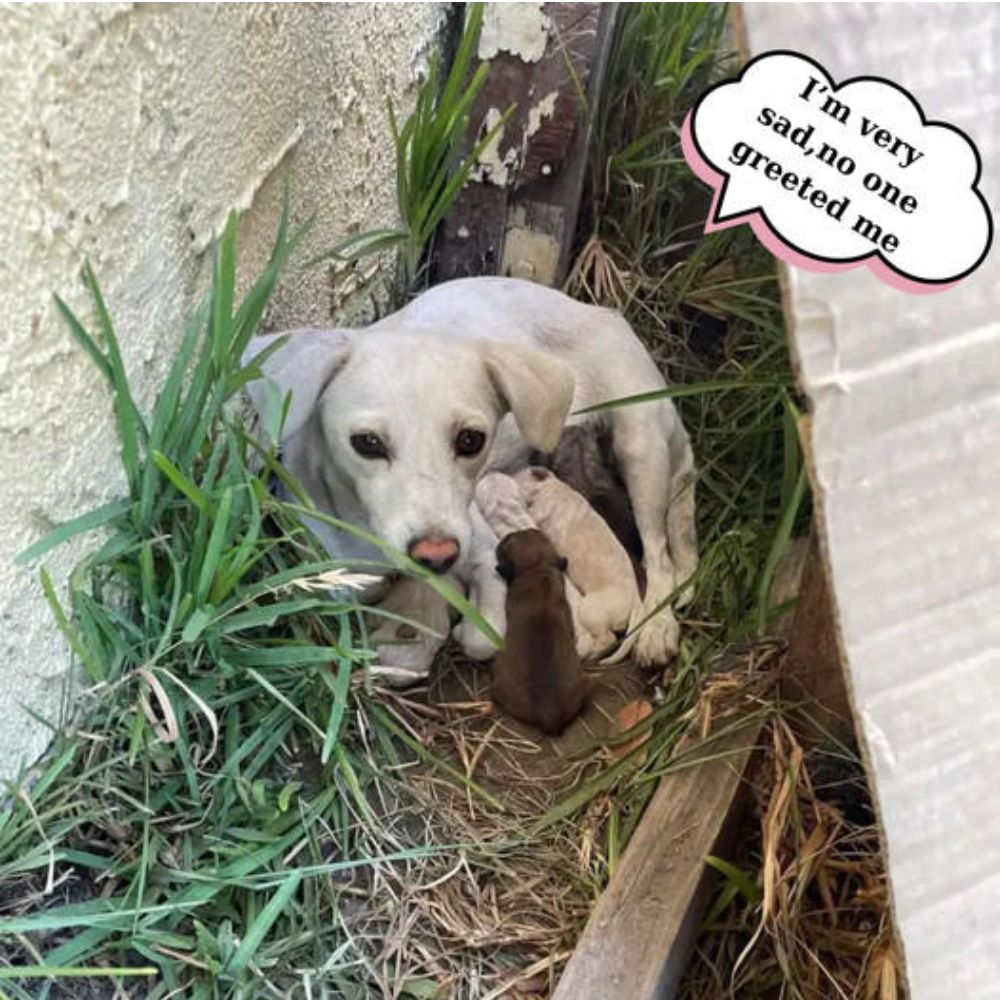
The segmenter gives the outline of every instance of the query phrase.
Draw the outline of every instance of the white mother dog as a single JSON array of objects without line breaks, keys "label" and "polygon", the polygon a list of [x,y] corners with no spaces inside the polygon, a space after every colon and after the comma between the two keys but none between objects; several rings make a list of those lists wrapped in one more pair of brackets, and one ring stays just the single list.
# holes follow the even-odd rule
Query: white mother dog
[{"label": "white mother dog", "polygon": [[[572,410],[665,387],[662,375],[624,318],[614,311],[583,304],[546,287],[515,279],[483,277],[457,280],[434,287],[399,311],[366,328],[353,330],[296,330],[262,366],[266,378],[249,384],[250,397],[270,427],[284,393],[292,393],[281,442],[283,461],[321,511],[371,532],[435,572],[454,572],[488,620],[503,624],[504,585],[493,570],[492,535],[471,505],[476,479],[486,470],[513,472],[526,466],[531,450],[552,451]],[[671,402],[663,399],[608,411],[614,449],[642,539],[647,584],[643,607],[632,617],[634,627],[692,574],[696,565],[692,453],[686,433]],[[642,663],[661,663],[677,651],[678,628],[667,608],[644,623],[625,641],[632,654]],[[312,520],[310,526],[334,558],[380,559],[380,553],[349,535]],[[469,655],[482,660],[495,650],[476,630],[464,626],[456,633]],[[271,338],[253,340],[244,356],[247,361],[261,353]],[[434,592],[408,586],[418,604]],[[428,620],[428,608],[413,607],[413,618]]]}]

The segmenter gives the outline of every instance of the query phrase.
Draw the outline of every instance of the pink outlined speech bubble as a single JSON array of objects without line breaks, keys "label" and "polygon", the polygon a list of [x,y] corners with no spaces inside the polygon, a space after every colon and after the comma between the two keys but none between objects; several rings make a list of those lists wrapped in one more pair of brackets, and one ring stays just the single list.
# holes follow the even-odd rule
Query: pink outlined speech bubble
[{"label": "pink outlined speech bubble", "polygon": [[993,240],[993,224],[988,205],[978,189],[982,163],[973,142],[955,126],[927,120],[914,98],[893,82],[873,76],[856,77],[837,85],[819,64],[800,53],[778,50],[751,59],[737,79],[717,85],[704,93],[684,122],[681,147],[692,170],[716,191],[704,231],[708,232],[748,222],[760,241],[776,256],[795,266],[817,271],[838,271],[867,264],[884,282],[912,293],[942,291],[968,275],[985,259]]}]

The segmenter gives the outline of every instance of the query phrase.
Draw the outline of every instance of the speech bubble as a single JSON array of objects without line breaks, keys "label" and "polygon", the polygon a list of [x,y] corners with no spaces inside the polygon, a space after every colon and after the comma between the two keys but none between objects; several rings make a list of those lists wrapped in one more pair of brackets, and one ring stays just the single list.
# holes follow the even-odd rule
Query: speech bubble
[{"label": "speech bubble", "polygon": [[799,53],[781,50],[762,54],[749,62],[737,79],[717,85],[704,93],[683,123],[682,146],[686,160],[697,175],[716,190],[705,232],[747,222],[772,254],[798,267],[833,272],[865,264],[886,283],[910,292],[934,292],[951,286],[975,270],[987,255],[994,235],[989,207],[977,187],[982,170],[979,154],[969,137],[952,125],[926,119],[919,104],[901,87],[883,78],[862,75],[837,85],[817,62]]}]

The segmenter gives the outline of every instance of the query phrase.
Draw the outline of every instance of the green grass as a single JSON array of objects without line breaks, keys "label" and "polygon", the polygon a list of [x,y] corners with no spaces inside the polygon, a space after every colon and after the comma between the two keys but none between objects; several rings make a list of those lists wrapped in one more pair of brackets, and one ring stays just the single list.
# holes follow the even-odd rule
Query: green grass
[{"label": "green grass", "polygon": [[[376,803],[405,808],[406,790],[386,765],[412,755],[404,733],[365,709],[364,668],[368,658],[357,601],[331,598],[323,582],[348,568],[324,555],[298,521],[301,504],[275,501],[266,486],[275,459],[246,433],[232,399],[252,373],[238,366],[282,267],[303,235],[289,232],[285,209],[270,263],[241,302],[236,303],[236,218],[231,218],[217,250],[211,293],[194,315],[151,414],[141,414],[130,391],[116,336],[95,276],[84,272],[99,333],[93,335],[65,302],[57,301],[71,333],[106,378],[113,398],[128,496],[58,527],[21,556],[33,561],[76,534],[101,529],[103,541],[73,572],[62,600],[42,567],[41,581],[60,629],[91,683],[79,728],[61,727],[46,761],[11,784],[0,820],[0,900],[11,915],[0,918],[0,972],[10,996],[47,995],[36,979],[155,975],[141,993],[156,998],[178,989],[193,997],[279,995],[344,943],[337,926],[338,872],[360,881],[370,866],[441,850],[396,842],[376,817]],[[379,758],[358,740],[357,721],[378,730]],[[386,564],[425,575],[403,556],[382,545]],[[435,578],[438,589],[469,614],[465,600]],[[332,971],[345,982],[356,981],[351,967]]]}]

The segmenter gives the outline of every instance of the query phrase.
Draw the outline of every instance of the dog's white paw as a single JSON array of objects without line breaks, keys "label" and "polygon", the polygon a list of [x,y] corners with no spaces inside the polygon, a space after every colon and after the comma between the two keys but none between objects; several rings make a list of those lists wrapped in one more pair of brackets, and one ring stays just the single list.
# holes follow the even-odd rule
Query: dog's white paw
[{"label": "dog's white paw", "polygon": [[424,679],[429,675],[435,657],[444,644],[444,639],[419,630],[412,625],[386,620],[369,633],[369,641],[376,654],[376,660],[371,670],[372,674],[391,684],[402,686],[414,683]]},{"label": "dog's white paw", "polygon": [[664,665],[676,655],[679,645],[679,625],[671,609],[665,607],[639,628],[635,634],[635,641],[630,655],[642,666]]},{"label": "dog's white paw", "polygon": [[453,630],[452,634],[468,658],[481,662],[492,659],[497,654],[497,648],[491,640],[485,635],[471,622],[464,620],[457,624]]},{"label": "dog's white paw", "polygon": [[679,626],[671,608],[663,608],[641,626],[636,628],[657,606],[657,601],[642,606],[634,612],[629,626],[630,632],[614,652],[600,661],[604,665],[618,664],[627,659],[634,659],[640,666],[664,665],[675,656],[679,645]]}]

